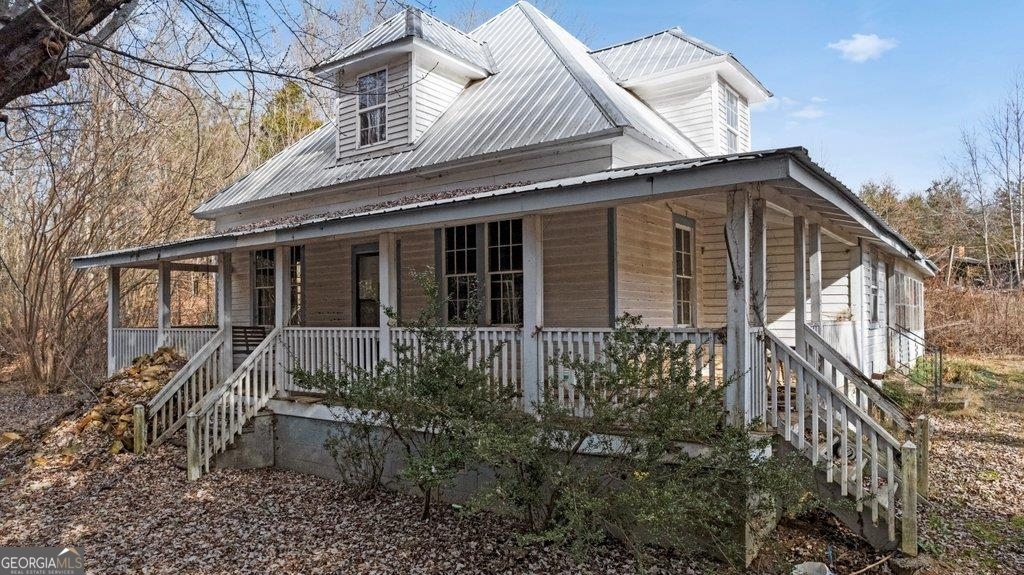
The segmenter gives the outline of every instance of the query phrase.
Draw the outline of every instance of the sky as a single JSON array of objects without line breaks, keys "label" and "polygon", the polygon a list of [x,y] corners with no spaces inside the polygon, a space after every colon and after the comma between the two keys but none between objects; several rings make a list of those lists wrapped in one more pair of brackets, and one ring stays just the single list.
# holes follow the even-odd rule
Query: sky
[{"label": "sky", "polygon": [[[1024,72],[1024,2],[870,1],[817,2],[784,0],[759,2],[679,0],[607,1],[538,0],[535,4],[594,49],[675,26],[734,55],[773,92],[775,98],[751,111],[754,149],[803,145],[815,160],[853,189],[868,181],[890,178],[903,193],[923,191],[931,181],[948,173],[949,162],[957,156],[960,130],[978,126],[1009,90],[1013,78]],[[508,6],[512,0],[476,0],[476,7],[491,16]],[[449,20],[468,3],[438,1],[436,14]]]}]

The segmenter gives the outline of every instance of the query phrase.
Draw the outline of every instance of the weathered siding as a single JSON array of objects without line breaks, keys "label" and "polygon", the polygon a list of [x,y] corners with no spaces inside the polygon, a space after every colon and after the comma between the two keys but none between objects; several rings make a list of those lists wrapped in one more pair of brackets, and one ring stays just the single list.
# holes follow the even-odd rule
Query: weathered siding
[{"label": "weathered siding", "polygon": [[608,240],[608,211],[603,209],[547,215],[543,218],[544,238],[544,325],[558,327],[607,327],[610,323],[609,305]]},{"label": "weathered siding", "polygon": [[357,243],[367,243],[375,240],[369,239],[360,240],[340,240],[306,245],[306,279],[307,283],[305,291],[306,305],[306,324],[310,326],[352,326],[352,278],[351,274],[352,246]]},{"label": "weathered siding", "polygon": [[232,296],[231,315],[233,325],[247,326],[252,324],[251,291],[250,279],[251,273],[251,264],[250,251],[237,251],[232,253]]},{"label": "weathered siding", "polygon": [[399,278],[399,311],[401,319],[406,322],[415,320],[423,309],[428,305],[427,295],[416,275],[432,271],[435,267],[435,230],[423,230],[399,234],[400,249],[399,260],[401,268]]},{"label": "weathered siding", "polygon": [[696,250],[695,283],[696,321],[698,325],[708,325],[703,315],[702,301],[706,299],[701,288],[701,278],[705,275],[704,256],[701,252],[700,234],[706,223],[698,213],[678,205],[656,204],[636,204],[616,209],[616,314],[629,313],[642,316],[645,323],[655,327],[670,327],[675,325],[674,306],[673,231],[675,225],[673,214],[680,214],[696,221]]},{"label": "weathered siding", "polygon": [[423,62],[417,59],[412,80],[414,84],[413,91],[414,118],[412,136],[412,140],[416,141],[444,112],[461,92],[465,86],[465,81],[455,77],[438,68],[436,61]]},{"label": "weathered siding", "polygon": [[[885,271],[886,265],[885,259],[882,255],[870,248],[862,248],[863,300],[863,322],[865,338],[864,346],[865,352],[865,371],[868,375],[881,374],[887,369],[888,342],[887,293],[887,275]],[[871,273],[878,273],[878,315],[877,322],[871,322]]]},{"label": "weathered siding", "polygon": [[341,87],[338,102],[337,118],[338,126],[337,153],[340,159],[347,156],[390,147],[399,144],[407,144],[409,140],[409,119],[410,109],[409,86],[409,56],[406,54],[387,62],[387,111],[386,115],[387,141],[370,146],[358,147],[358,133],[357,86],[358,76],[366,74],[366,70],[346,77],[343,73],[339,78]]},{"label": "weathered siding", "polygon": [[671,123],[709,155],[717,154],[718,147],[715,138],[713,104],[714,84],[711,76],[703,76],[695,80],[684,83],[667,83],[655,88],[637,89],[637,95],[659,114]]},{"label": "weathered siding", "polygon": [[[769,328],[784,341],[791,344],[795,341],[794,321],[795,317],[794,287],[793,226],[769,221],[767,228],[767,321]],[[726,310],[725,267],[727,257],[723,234],[724,218],[719,217],[707,221],[698,226],[700,231],[698,249],[703,252],[704,272],[702,280],[704,311],[703,322],[707,325],[724,325]],[[822,234],[822,320],[828,321],[848,318],[850,313],[849,268],[847,246],[828,236]],[[809,298],[805,308],[809,318],[810,306]]]}]

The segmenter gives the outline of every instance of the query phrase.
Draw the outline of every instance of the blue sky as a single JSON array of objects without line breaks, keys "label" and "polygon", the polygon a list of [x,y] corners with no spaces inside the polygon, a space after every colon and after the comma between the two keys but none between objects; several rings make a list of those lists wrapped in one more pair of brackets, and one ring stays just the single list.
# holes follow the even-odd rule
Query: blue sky
[{"label": "blue sky", "polygon": [[[955,156],[960,129],[977,123],[1004,97],[1015,74],[1024,73],[1024,2],[909,2],[887,1],[827,2],[787,1],[759,2],[662,0],[578,2],[565,0],[534,2],[594,48],[619,42],[673,26],[735,54],[775,95],[774,101],[753,111],[753,144],[757,149],[797,145],[807,147],[815,159],[855,190],[868,179],[891,177],[902,192],[919,191],[947,171],[947,158]],[[491,15],[506,7],[512,0],[477,0],[476,6]],[[438,16],[449,19],[463,3],[438,1]]]}]

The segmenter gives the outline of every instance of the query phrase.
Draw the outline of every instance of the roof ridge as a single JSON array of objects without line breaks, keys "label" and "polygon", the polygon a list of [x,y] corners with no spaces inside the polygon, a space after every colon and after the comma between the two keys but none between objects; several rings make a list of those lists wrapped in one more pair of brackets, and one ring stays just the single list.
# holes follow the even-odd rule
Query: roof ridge
[{"label": "roof ridge", "polygon": [[632,125],[623,111],[611,101],[586,70],[569,54],[567,49],[540,18],[544,16],[540,11],[527,2],[521,1],[513,5],[520,8],[524,15],[561,63],[606,119],[615,127],[627,127]]},{"label": "roof ridge", "polygon": [[334,55],[330,57],[321,64],[324,64],[336,58],[339,54],[343,54],[352,46],[363,40],[363,39],[384,26],[388,24],[393,20],[396,20],[400,17],[405,18],[405,12],[408,10],[403,10],[383,20],[345,45],[340,49],[336,51]]},{"label": "roof ridge", "polygon": [[718,56],[730,55],[732,53],[721,49],[716,46],[709,43],[686,33],[678,26],[671,29],[667,30],[668,33],[680,39],[695,45],[699,47],[714,53]]},{"label": "roof ridge", "polygon": [[682,32],[678,26],[673,27],[650,33],[644,36],[623,41],[600,48],[592,50],[588,53],[594,54],[638,42],[664,34],[668,34],[675,30]]}]

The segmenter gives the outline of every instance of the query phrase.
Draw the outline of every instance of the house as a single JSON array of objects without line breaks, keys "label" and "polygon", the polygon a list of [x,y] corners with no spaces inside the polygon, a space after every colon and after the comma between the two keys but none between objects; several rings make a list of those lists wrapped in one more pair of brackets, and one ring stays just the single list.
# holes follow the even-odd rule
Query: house
[{"label": "house", "polygon": [[[878,528],[883,545],[903,544],[915,553],[915,506],[896,503],[917,500],[917,446],[924,431],[881,393],[871,377],[887,370],[893,333],[910,332],[923,339],[923,279],[935,274],[935,266],[800,148],[752,151],[750,107],[772,95],[734,56],[674,28],[606,48],[591,50],[530,4],[520,1],[469,33],[415,9],[405,9],[312,71],[337,89],[336,117],[196,208],[193,215],[214,222],[214,232],[200,237],[79,257],[74,266],[109,269],[109,366],[112,371],[159,344],[177,345],[192,359],[140,414],[151,442],[188,426],[190,476],[198,477],[261,409],[278,414],[278,441],[321,443],[292,430],[328,414],[287,400],[295,389],[286,369],[373,365],[411,337],[401,322],[388,322],[381,303],[411,318],[426,302],[414,273],[432,268],[447,299],[446,321],[477,323],[476,338],[483,353],[501,347],[492,376],[519,386],[526,410],[550,391],[569,406],[585,405],[569,378],[550,378],[547,359],[562,352],[595,355],[617,316],[628,311],[696,346],[706,373],[729,387],[725,418],[736,425],[759,420],[815,463],[837,496],[853,497],[864,529]],[[170,277],[183,271],[216,273],[219,323],[214,328],[181,328],[170,325]],[[132,329],[119,325],[119,273],[124,268],[158,269],[157,326]],[[316,472],[318,462],[291,455],[276,458],[279,466]],[[484,301],[477,317],[468,317],[467,300],[476,288]]]}]

